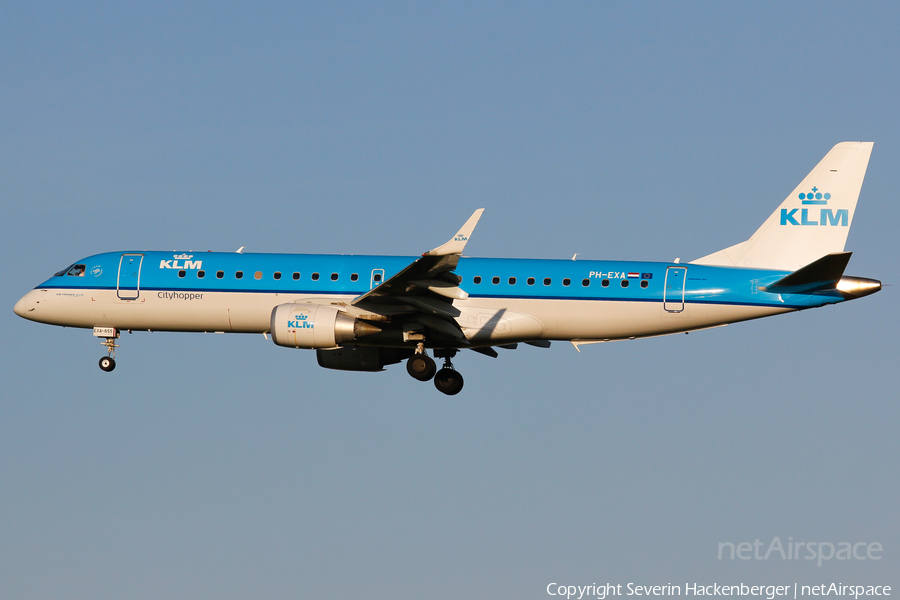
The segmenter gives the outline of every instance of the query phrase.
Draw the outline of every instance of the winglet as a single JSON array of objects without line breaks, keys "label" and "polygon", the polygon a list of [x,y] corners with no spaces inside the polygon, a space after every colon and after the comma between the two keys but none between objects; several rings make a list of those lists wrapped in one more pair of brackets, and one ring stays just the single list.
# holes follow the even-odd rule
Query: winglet
[{"label": "winglet", "polygon": [[425,253],[423,256],[440,256],[458,254],[462,253],[468,240],[479,220],[484,210],[483,208],[475,211],[453,238],[446,243]]}]

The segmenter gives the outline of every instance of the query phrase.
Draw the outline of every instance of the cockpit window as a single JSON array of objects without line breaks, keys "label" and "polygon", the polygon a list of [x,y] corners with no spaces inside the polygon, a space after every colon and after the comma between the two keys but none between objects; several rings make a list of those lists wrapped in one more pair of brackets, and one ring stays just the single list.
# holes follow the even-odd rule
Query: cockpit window
[{"label": "cockpit window", "polygon": [[54,274],[54,277],[58,277],[63,276],[71,269],[73,265],[70,265],[65,268],[61,270]]},{"label": "cockpit window", "polygon": [[84,276],[85,270],[85,264],[76,264],[69,269],[67,273],[68,276],[75,276],[80,277]]}]

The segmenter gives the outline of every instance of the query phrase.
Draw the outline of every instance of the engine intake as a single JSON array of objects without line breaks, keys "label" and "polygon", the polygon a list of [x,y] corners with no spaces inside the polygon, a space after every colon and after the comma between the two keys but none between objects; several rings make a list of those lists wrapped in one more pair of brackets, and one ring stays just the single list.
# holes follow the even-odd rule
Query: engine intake
[{"label": "engine intake", "polygon": [[352,341],[366,335],[378,332],[379,328],[344,313],[332,306],[296,303],[281,304],[274,308],[271,316],[270,329],[274,343],[279,346],[310,349],[327,348],[334,348],[345,342]]}]

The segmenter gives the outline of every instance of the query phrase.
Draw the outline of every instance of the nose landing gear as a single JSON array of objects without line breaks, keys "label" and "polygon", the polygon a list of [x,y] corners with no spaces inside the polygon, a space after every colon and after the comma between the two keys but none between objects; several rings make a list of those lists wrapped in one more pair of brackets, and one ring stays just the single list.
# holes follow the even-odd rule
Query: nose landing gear
[{"label": "nose landing gear", "polygon": [[105,338],[101,344],[107,348],[108,356],[102,357],[99,361],[99,366],[103,371],[108,372],[114,370],[116,365],[115,356],[115,348],[120,346],[115,343],[119,335],[119,330],[112,328],[94,328],[94,336]]}]

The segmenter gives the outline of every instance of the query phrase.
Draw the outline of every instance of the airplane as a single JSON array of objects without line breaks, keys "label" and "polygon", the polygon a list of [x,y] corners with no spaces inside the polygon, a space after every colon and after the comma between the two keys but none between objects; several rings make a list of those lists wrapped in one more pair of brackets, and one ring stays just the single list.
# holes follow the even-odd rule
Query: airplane
[{"label": "airplane", "polygon": [[[852,253],[843,251],[873,146],[872,142],[843,142],[835,145],[748,240],[686,263],[601,260],[564,260],[463,257],[463,252],[484,209],[477,209],[451,240],[417,257],[258,253],[125,251],[99,254],[80,259],[37,286],[15,303],[14,312],[25,319],[58,326],[92,329],[106,349],[99,368],[108,372],[116,368],[115,353],[122,332],[144,331],[261,333],[282,348],[315,349],[319,366],[354,371],[382,371],[387,366],[405,361],[409,375],[422,382],[432,380],[437,389],[447,395],[459,394],[464,380],[451,361],[464,348],[496,358],[498,348],[514,349],[519,343],[547,349],[553,340],[570,342],[576,346],[689,332],[857,299],[881,290],[880,280],[843,276]],[[445,361],[438,370],[434,357]]]}]

